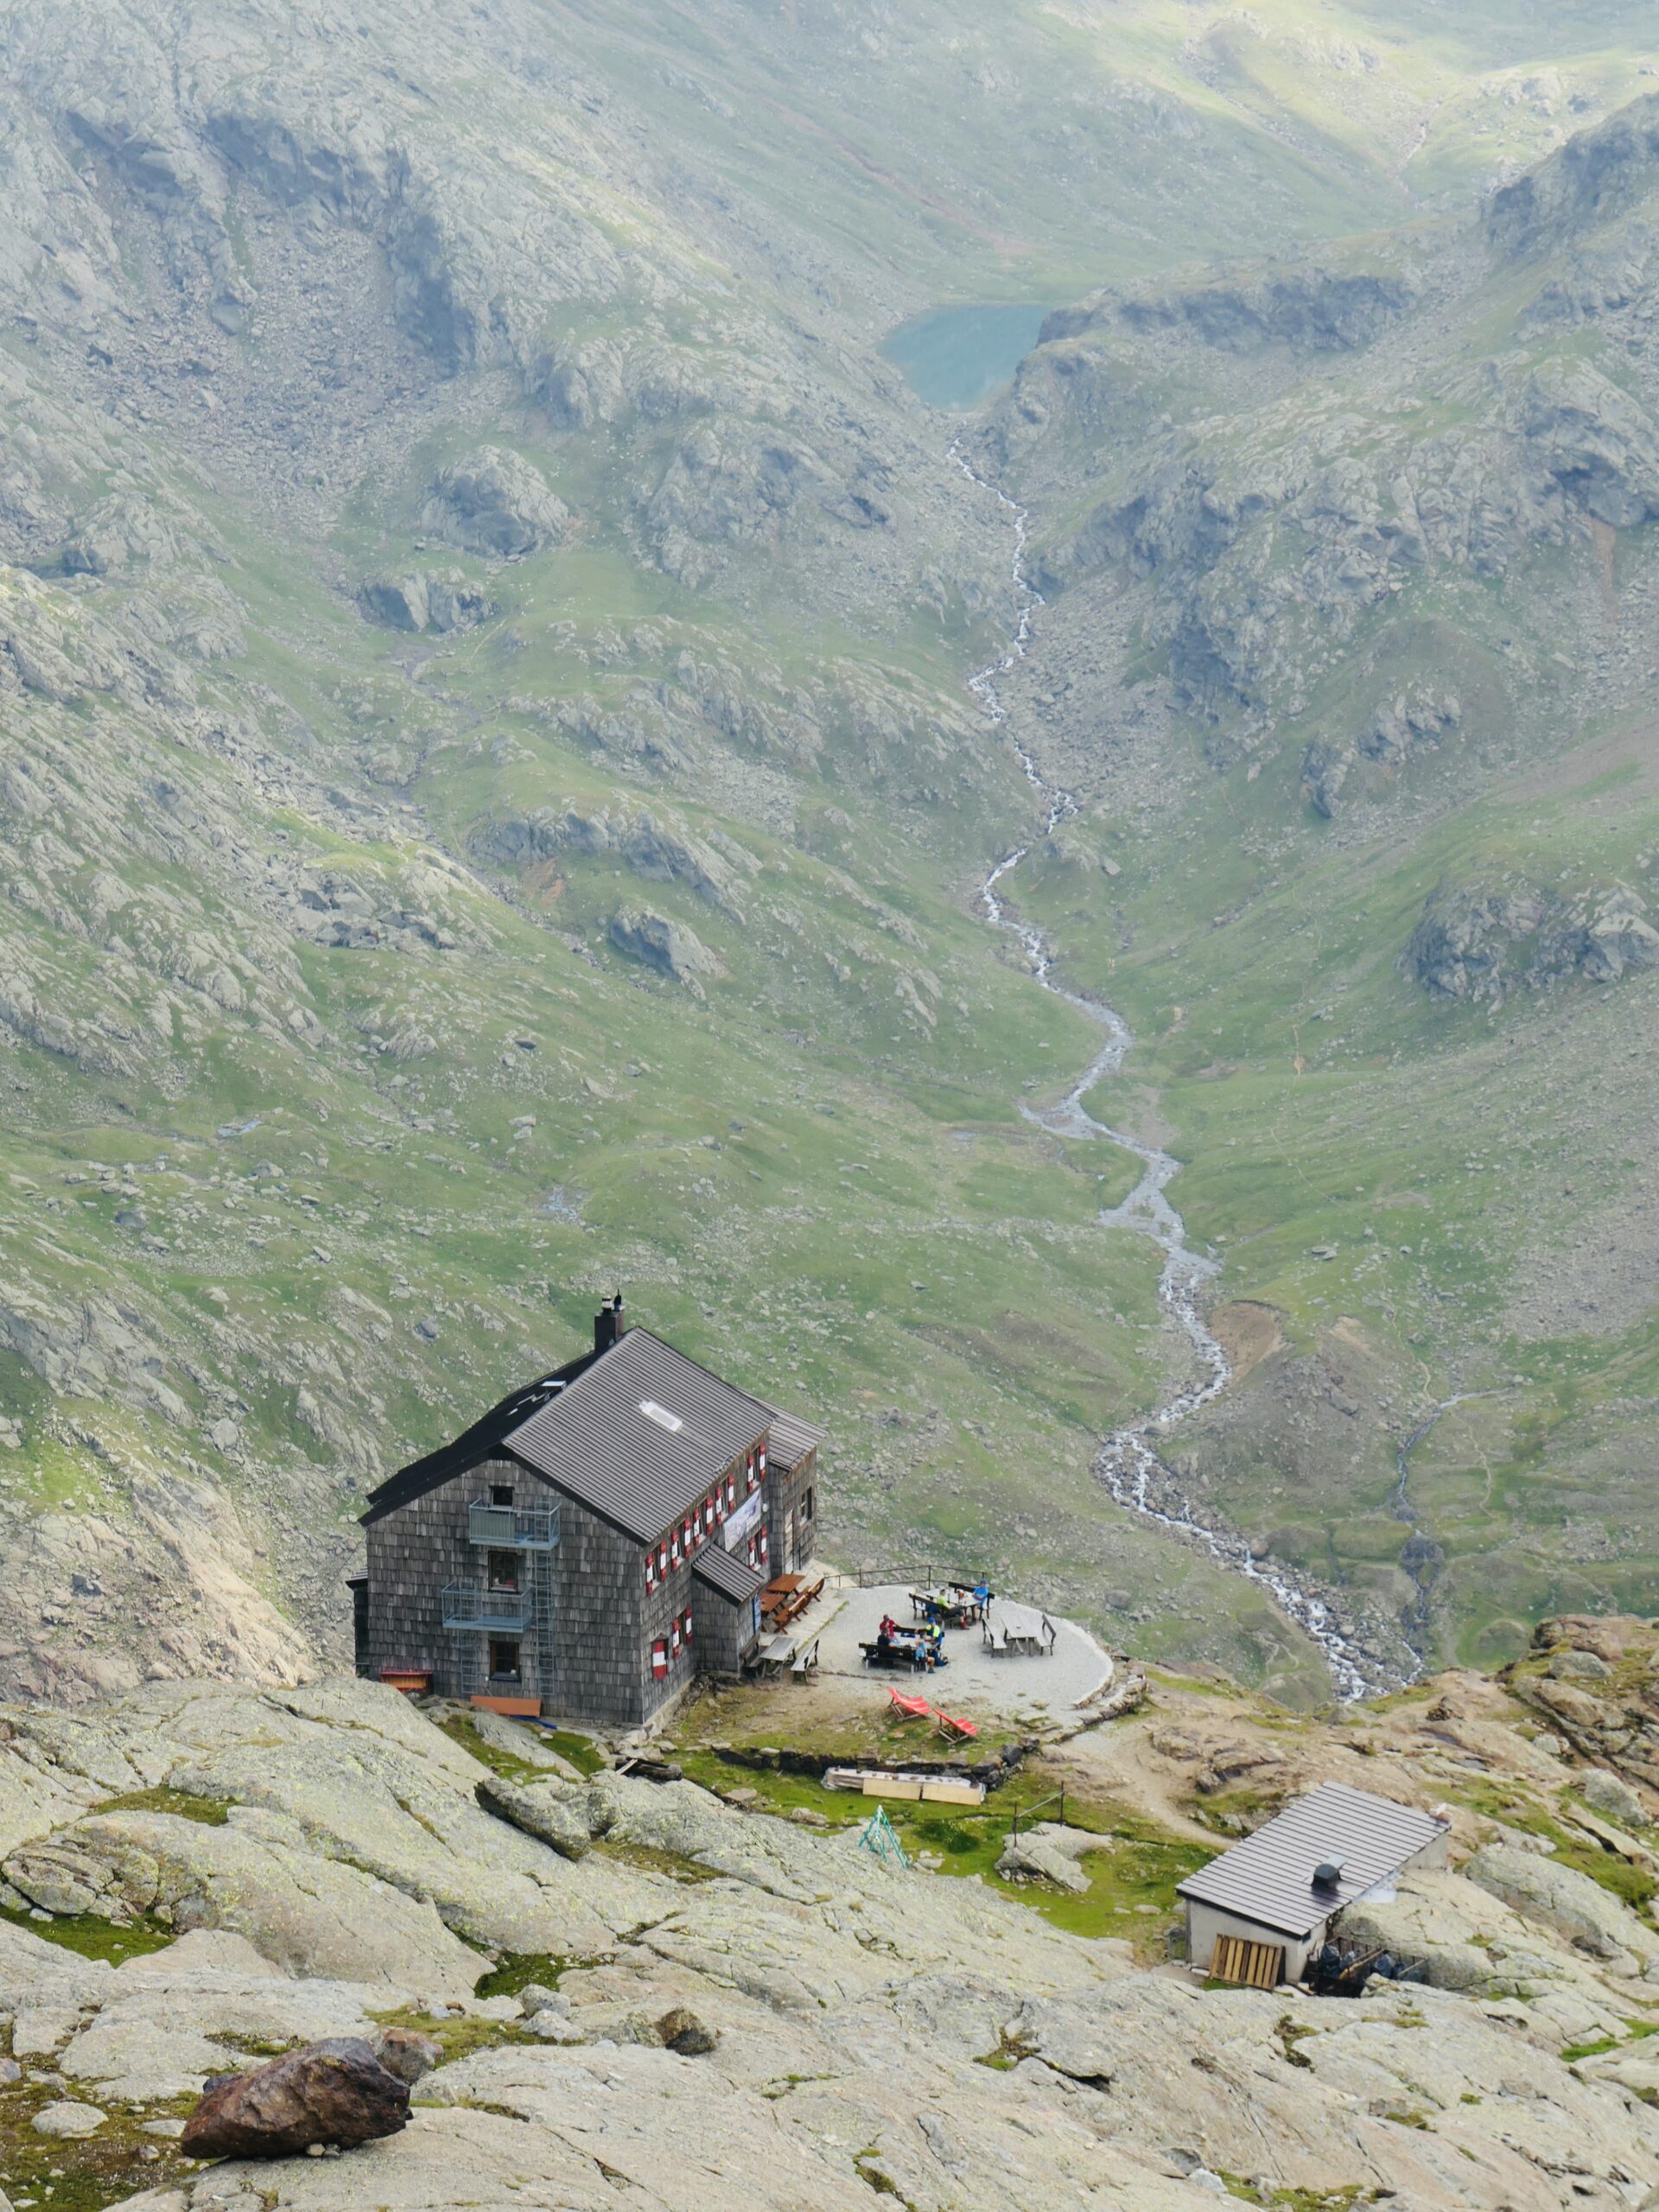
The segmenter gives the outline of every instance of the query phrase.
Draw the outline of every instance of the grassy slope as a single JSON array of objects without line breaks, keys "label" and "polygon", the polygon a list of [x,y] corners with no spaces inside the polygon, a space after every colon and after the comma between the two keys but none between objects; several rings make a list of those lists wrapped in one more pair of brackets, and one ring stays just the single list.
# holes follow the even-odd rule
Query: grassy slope
[{"label": "grassy slope", "polygon": [[[233,1411],[243,1441],[228,1459],[191,1433],[197,1465],[245,1496],[293,1564],[319,1514],[347,1537],[362,1479],[436,1438],[584,1327],[594,1293],[621,1280],[635,1313],[744,1380],[787,1391],[833,1425],[832,1530],[849,1549],[917,1534],[1025,1567],[1083,1611],[1122,1611],[1153,1592],[1171,1609],[1223,1616],[1221,1656],[1309,1685],[1307,1656],[1255,1599],[1117,1522],[1086,1474],[1092,1434],[1152,1396],[1161,1356],[1149,1248],[1093,1229],[1094,1205],[1122,1192],[1123,1163],[1072,1159],[1018,1118],[1020,1087],[1084,1058],[1091,1033],[1012,971],[964,908],[966,891],[1026,804],[1014,775],[926,826],[843,770],[794,779],[798,806],[835,805],[853,819],[847,871],[920,937],[912,957],[810,855],[739,825],[760,865],[742,922],[654,886],[652,902],[691,923],[727,965],[702,1006],[626,966],[601,942],[611,906],[641,887],[581,859],[518,907],[474,902],[480,950],[452,957],[307,952],[303,961],[320,1015],[347,1049],[309,1061],[253,1022],[209,1019],[160,1084],[90,1078],[30,1048],[15,1055],[7,1249],[63,1308],[137,1285],[165,1322],[169,1381],[194,1417]],[[822,69],[745,11],[572,11],[586,65],[657,106],[779,220],[863,257],[874,327],[933,299],[1058,293],[1203,251],[1332,233],[1375,215],[1390,158],[1375,135],[1393,105],[1522,54],[1472,39],[1425,64],[1383,24],[1385,98],[1334,121],[1316,74],[1285,73],[1300,11],[1264,10],[1270,61],[1232,44],[1206,79],[1181,60],[1190,10],[1033,16],[1012,40],[1004,10],[916,11],[868,44],[835,31]],[[326,592],[296,548],[220,512],[251,624],[243,680],[266,684],[343,755],[373,753],[453,842],[506,805],[632,798],[605,767],[505,705],[508,695],[556,701],[590,687],[568,651],[631,625],[677,622],[814,684],[859,639],[810,633],[747,578],[723,604],[640,568],[615,524],[512,572],[510,657],[488,636],[450,648],[429,709],[400,671],[397,652]],[[7,1487],[39,1505],[113,1503],[171,1460],[177,1438],[91,1385],[53,1394],[8,1354],[6,1401],[26,1435]],[[827,963],[854,932],[944,982],[936,1030],[905,1020],[878,960],[866,988],[840,986]],[[956,626],[885,639],[874,657],[944,702],[983,641]],[[349,868],[389,863],[340,825],[274,815],[266,824]],[[1254,1235],[1263,1204],[1205,1160],[1226,1198],[1190,1200],[1201,1229]],[[1184,1136],[1221,1097],[1172,1052],[1155,1063]],[[350,517],[330,552],[356,561],[408,544],[383,512]],[[352,1476],[338,1436],[307,1422],[307,1392],[348,1412],[368,1460]],[[372,1048],[404,1015],[433,1031],[439,1050],[403,1065]],[[1279,1232],[1265,1285],[1292,1306],[1301,1224]],[[1099,967],[1086,918],[1052,907],[1080,978]],[[145,1230],[116,1222],[124,1201],[95,1171],[137,1168]],[[1143,1035],[1166,984],[1122,978]],[[569,489],[604,517],[607,490],[576,470]],[[1566,33],[1554,18],[1527,52],[1560,55]],[[99,957],[90,944],[54,953],[87,977]]]},{"label": "grassy slope", "polygon": [[[1468,806],[1446,805],[1456,764],[1414,770],[1426,817],[1355,848],[1300,803],[1294,741],[1254,779],[1243,762],[1217,779],[1176,830],[1123,842],[1116,880],[1052,865],[1027,900],[1065,949],[1067,979],[1111,998],[1138,1033],[1130,1078],[1154,1088],[1185,1170],[1171,1191],[1193,1233],[1224,1258],[1223,1294],[1272,1304],[1298,1350],[1341,1331],[1367,1370],[1379,1420],[1353,1459],[1292,1459],[1228,1445],[1198,1423],[1179,1441],[1199,1456],[1222,1511],[1237,1525],[1272,1529],[1281,1554],[1395,1594],[1405,1529],[1391,1510],[1396,1440],[1440,1400],[1469,1392],[1414,1453],[1412,1498],[1447,1559],[1440,1649],[1470,1660],[1509,1656],[1524,1621],[1560,1606],[1640,1606],[1659,1556],[1643,1446],[1659,1368],[1659,1322],[1624,1313],[1617,1283],[1554,1301],[1578,1317],[1541,1327],[1523,1298],[1630,1205],[1646,1171],[1641,1046],[1659,999],[1652,977],[1517,995],[1503,1009],[1433,1003],[1398,956],[1438,885],[1514,874],[1564,890],[1597,880],[1651,885],[1659,800],[1641,722],[1628,735],[1592,728],[1551,770],[1546,791],[1530,774]],[[1122,1112],[1126,1093],[1112,1085],[1096,1109]]]}]

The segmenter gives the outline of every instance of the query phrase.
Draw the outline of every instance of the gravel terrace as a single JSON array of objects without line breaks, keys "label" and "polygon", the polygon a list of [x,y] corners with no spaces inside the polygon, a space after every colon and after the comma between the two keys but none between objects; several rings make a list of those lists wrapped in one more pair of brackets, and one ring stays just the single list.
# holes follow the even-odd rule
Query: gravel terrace
[{"label": "gravel terrace", "polygon": [[[842,1591],[840,1607],[823,1626],[819,1666],[823,1673],[853,1676],[882,1686],[895,1684],[906,1694],[919,1691],[950,1711],[992,1709],[1001,1714],[1045,1712],[1058,1717],[1111,1681],[1112,1661],[1084,1628],[1052,1615],[1058,1638],[1048,1656],[994,1656],[984,1649],[980,1628],[945,1630],[945,1669],[928,1675],[869,1671],[863,1667],[861,1643],[874,1640],[881,1618],[889,1613],[902,1623],[912,1618],[908,1586],[881,1586]],[[1041,1610],[997,1599],[993,1603],[996,1617],[1012,1625],[1041,1621]]]}]

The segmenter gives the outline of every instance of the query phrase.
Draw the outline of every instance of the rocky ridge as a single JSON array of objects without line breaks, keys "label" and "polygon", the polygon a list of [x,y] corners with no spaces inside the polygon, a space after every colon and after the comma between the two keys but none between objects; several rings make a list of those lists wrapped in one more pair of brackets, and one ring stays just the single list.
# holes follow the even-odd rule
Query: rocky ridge
[{"label": "rocky ridge", "polygon": [[[575,1773],[514,1723],[487,1721],[492,1769],[391,1691],[355,1681],[264,1693],[216,1683],[170,1685],[73,1715],[12,1707],[0,1748],[0,2007],[13,2051],[0,2113],[14,2186],[71,2158],[87,2202],[188,2212],[248,2199],[323,2212],[372,2199],[441,2206],[489,2188],[527,2204],[599,2206],[623,2179],[645,2203],[861,2204],[873,2188],[925,2208],[1068,2202],[1175,2210],[1230,2191],[1252,2202],[1338,2202],[1379,2190],[1426,2208],[1630,2206],[1659,2192],[1659,2135],[1645,2042],[1659,1982],[1659,1940],[1635,1889],[1566,1864],[1569,1836],[1613,1867],[1647,1866],[1651,1780],[1609,1749],[1625,1706],[1647,1726],[1654,1635],[1645,1623],[1555,1621],[1508,1683],[1448,1676],[1405,1703],[1298,1726],[1173,1681],[1145,1709],[1057,1752],[1069,1790],[1150,1790],[1157,1821],[1260,1820],[1281,1796],[1326,1773],[1450,1810],[1458,1870],[1408,1878],[1395,1901],[1353,1908],[1351,1935],[1415,1960],[1426,1981],[1374,1984],[1361,2001],[1199,1987],[1179,1969],[1049,1926],[1031,1901],[1094,1863],[1081,1830],[1038,1834],[1014,1891],[884,1865],[855,1847],[858,1825],[828,1833],[729,1802],[692,1783]],[[179,2150],[181,2120],[205,2081],[315,2045],[385,2097],[412,2082],[409,2124],[343,2154],[194,2165]],[[1578,1753],[1529,1717],[1570,1686],[1580,1699]],[[1625,1829],[1587,1808],[1597,1776],[1627,1793]],[[327,2147],[276,2089],[261,2094],[302,2141]],[[123,1963],[93,1955],[101,1928]]]}]

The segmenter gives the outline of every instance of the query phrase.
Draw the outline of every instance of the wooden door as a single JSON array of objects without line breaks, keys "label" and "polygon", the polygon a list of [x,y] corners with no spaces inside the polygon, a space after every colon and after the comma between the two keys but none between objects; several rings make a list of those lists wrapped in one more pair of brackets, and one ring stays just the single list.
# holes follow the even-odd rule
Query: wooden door
[{"label": "wooden door", "polygon": [[1216,1938],[1210,1972],[1213,1978],[1262,1989],[1275,1987],[1283,1978],[1284,1946],[1252,1942],[1236,1936],[1221,1935]]}]

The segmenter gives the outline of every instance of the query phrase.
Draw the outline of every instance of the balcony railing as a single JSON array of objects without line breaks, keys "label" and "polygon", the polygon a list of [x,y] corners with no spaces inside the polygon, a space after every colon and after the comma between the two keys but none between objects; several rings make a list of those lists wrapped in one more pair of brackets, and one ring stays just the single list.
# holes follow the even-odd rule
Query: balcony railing
[{"label": "balcony railing", "polygon": [[442,1591],[442,1618],[445,1629],[518,1631],[529,1628],[532,1618],[532,1601],[530,1591],[489,1591],[471,1584],[449,1584]]},{"label": "balcony railing", "polygon": [[546,1509],[528,1509],[508,1505],[497,1505],[480,1498],[468,1506],[468,1537],[472,1545],[495,1549],[551,1550],[560,1541],[560,1518],[557,1505]]}]

